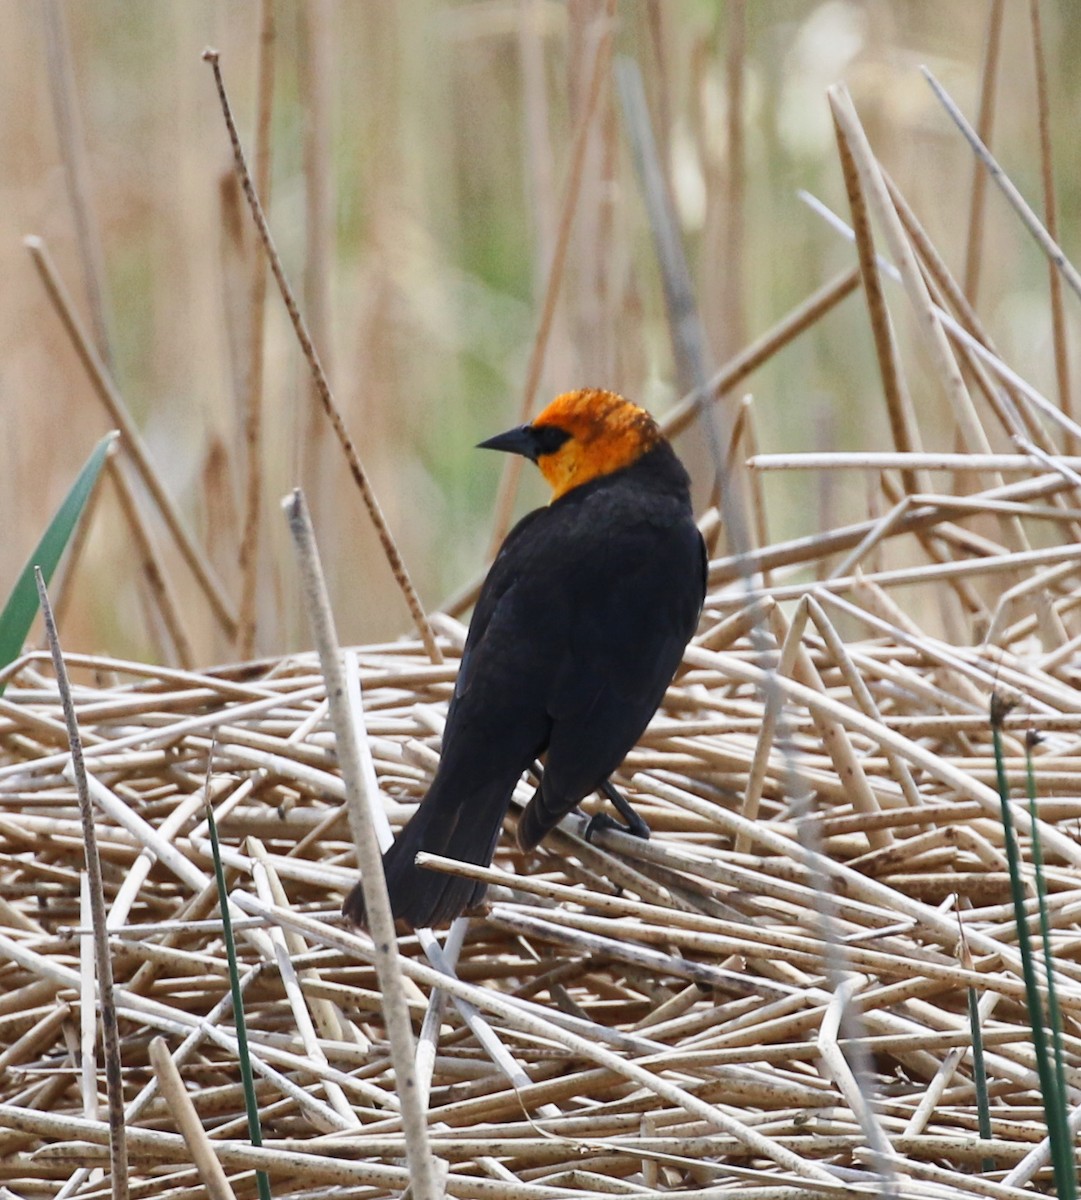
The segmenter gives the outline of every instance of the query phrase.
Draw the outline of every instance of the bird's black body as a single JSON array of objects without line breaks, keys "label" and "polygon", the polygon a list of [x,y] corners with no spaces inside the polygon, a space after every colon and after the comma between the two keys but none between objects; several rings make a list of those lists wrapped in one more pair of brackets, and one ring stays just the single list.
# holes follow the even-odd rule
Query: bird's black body
[{"label": "bird's black body", "polygon": [[[612,774],[648,724],[677,668],[698,621],[705,590],[705,551],[691,511],[688,475],[663,438],[627,466],[594,477],[524,517],[508,535],[486,579],[471,622],[445,730],[440,764],[427,796],[383,859],[393,913],[413,928],[441,924],[481,900],[485,885],[416,867],[413,858],[421,849],[481,865],[490,863],[515,784],[536,758],[546,754],[543,781],[517,824],[519,844],[527,850]],[[363,896],[358,885],[345,903],[345,914],[363,923]]]}]

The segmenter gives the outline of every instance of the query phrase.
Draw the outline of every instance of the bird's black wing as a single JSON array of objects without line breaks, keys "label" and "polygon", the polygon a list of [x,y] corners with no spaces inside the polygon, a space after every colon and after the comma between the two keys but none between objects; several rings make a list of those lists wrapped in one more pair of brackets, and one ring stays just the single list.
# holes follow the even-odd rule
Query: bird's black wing
[{"label": "bird's black wing", "polygon": [[[507,595],[514,585],[521,582],[524,569],[528,573],[536,556],[536,548],[531,552],[528,545],[539,533],[542,538],[547,509],[536,509],[526,514],[512,529],[504,541],[481,588],[470,623],[454,689],[454,701],[470,688],[473,681],[473,668],[478,649],[484,644],[492,618],[503,601],[514,603],[514,598]],[[542,529],[533,534],[529,532],[539,519]]]},{"label": "bird's black wing", "polygon": [[512,776],[512,784],[546,747],[550,723],[548,701],[566,621],[561,595],[566,588],[560,577],[567,564],[561,549],[566,516],[553,508],[541,508],[526,515],[508,535],[485,580],[470,625],[444,733],[439,775],[466,781],[473,775]]},{"label": "bird's black wing", "polygon": [[[550,724],[545,701],[550,684],[550,657],[539,648],[552,634],[537,625],[544,621],[544,610],[536,605],[537,589],[529,584],[547,568],[545,526],[551,510],[540,509],[524,518],[508,536],[485,581],[473,615],[446,724],[439,766],[427,794],[382,860],[394,915],[414,928],[445,922],[478,901],[486,889],[482,884],[415,866],[415,855],[423,850],[482,865],[489,864],[513,790],[523,771],[546,747]],[[363,894],[358,884],[343,909],[356,923],[364,924]]]},{"label": "bird's black wing", "polygon": [[[629,511],[614,526],[619,534],[595,540],[590,554],[582,557],[568,586],[569,617],[564,645],[548,702],[552,725],[543,786],[518,834],[523,844],[531,845],[613,772],[642,733],[659,704],[697,624],[705,591],[704,546],[686,506],[656,501],[643,512]],[[591,521],[587,506],[583,506],[583,520]]]}]

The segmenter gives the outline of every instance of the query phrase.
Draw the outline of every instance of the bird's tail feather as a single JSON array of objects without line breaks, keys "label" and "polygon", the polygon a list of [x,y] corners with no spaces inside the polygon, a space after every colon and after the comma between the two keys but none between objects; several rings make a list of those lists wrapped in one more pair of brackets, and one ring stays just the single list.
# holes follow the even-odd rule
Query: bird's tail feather
[{"label": "bird's tail feather", "polygon": [[[491,861],[515,781],[508,785],[503,781],[494,782],[465,797],[449,797],[436,781],[412,818],[382,857],[393,916],[414,929],[444,924],[480,902],[488,889],[483,883],[415,866],[414,858],[420,850],[487,867]],[[357,925],[367,925],[362,886],[358,882],[344,902],[343,914]]]}]

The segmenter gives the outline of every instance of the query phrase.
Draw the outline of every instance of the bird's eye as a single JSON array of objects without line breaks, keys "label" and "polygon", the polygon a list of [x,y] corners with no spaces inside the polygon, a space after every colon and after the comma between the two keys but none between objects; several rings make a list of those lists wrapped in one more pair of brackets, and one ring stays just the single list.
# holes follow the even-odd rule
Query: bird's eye
[{"label": "bird's eye", "polygon": [[555,426],[546,425],[533,428],[535,451],[538,457],[556,452],[572,437],[568,431]]}]

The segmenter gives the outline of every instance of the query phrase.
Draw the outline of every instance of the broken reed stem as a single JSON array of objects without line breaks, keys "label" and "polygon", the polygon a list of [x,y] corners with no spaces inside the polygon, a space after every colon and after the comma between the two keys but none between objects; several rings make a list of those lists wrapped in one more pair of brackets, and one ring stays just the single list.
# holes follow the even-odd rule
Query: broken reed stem
[{"label": "broken reed stem", "polygon": [[[812,713],[813,725],[840,778],[844,780],[854,808],[868,815],[878,813],[880,808],[847,732],[838,721]],[[794,641],[790,673],[792,678],[824,695],[827,691],[816,666],[803,641],[812,596],[809,592],[801,599],[789,627],[781,607],[775,604],[770,613],[775,639],[783,646]],[[873,850],[889,845],[889,834],[872,829],[867,835]]]},{"label": "broken reed stem", "polygon": [[[883,292],[867,207],[855,161],[838,118],[835,104],[831,104],[835,133],[851,214],[863,285],[879,366],[893,440],[896,450],[907,453],[922,450],[912,403],[900,362],[892,325]],[[906,493],[928,490],[926,483],[914,470],[902,471],[902,479]]]},{"label": "broken reed stem", "polygon": [[235,1194],[215,1153],[164,1039],[159,1036],[150,1040],[149,1053],[159,1088],[187,1145],[200,1177],[212,1200],[235,1200]]},{"label": "broken reed stem", "polygon": [[111,1180],[114,1200],[128,1200],[128,1165],[119,1036],[113,986],[112,963],[109,951],[102,873],[95,831],[95,818],[90,798],[82,752],[82,742],[65,664],[45,583],[40,569],[35,566],[35,579],[68,733],[71,759],[79,801],[94,932],[95,957],[100,1005],[107,1092]]},{"label": "broken reed stem", "polygon": [[[807,596],[808,613],[823,638],[827,649],[838,667],[856,702],[867,717],[876,722],[882,723],[882,715],[866,682],[852,662],[842,640],[817,599],[812,595]],[[906,761],[887,747],[882,749],[910,807],[917,808],[922,804],[917,786]],[[892,838],[887,829],[880,844],[887,845],[892,844]],[[869,828],[868,837],[872,845],[876,845]]]},{"label": "broken reed stem", "polygon": [[[869,470],[908,469],[957,472],[1034,473],[1045,467],[1028,454],[997,454],[941,453],[905,453],[882,451],[854,452],[758,453],[747,465],[756,470],[853,469]],[[1081,471],[1081,456],[1054,455],[1054,464]],[[953,503],[956,498],[950,497],[949,503]]]},{"label": "broken reed stem", "polygon": [[250,175],[226,91],[217,51],[209,48],[203,52],[203,59],[211,66],[217,91],[234,156],[235,167],[267,258],[305,359],[309,366],[319,399],[338,439],[395,579],[402,593],[431,661],[437,664],[443,662],[443,656],[410,577],[332,393],[320,359],[286,276]]},{"label": "broken reed stem", "polygon": [[[1046,57],[1041,28],[1040,0],[1030,0],[1029,7],[1035,73],[1041,173],[1044,196],[1044,213],[1046,229],[1053,242],[1059,241],[1057,206],[1050,125],[1050,106],[1046,65]],[[1061,277],[1053,264],[1049,264],[1049,292],[1058,399],[1063,412],[1072,418],[1074,414],[1070,382],[1069,356]],[[1066,434],[1066,450],[1077,453],[1079,440],[1071,433]]]},{"label": "broken reed stem", "polygon": [[[981,81],[980,103],[977,124],[981,140],[986,144],[990,142],[995,110],[999,55],[1005,0],[992,0],[988,21],[987,37]],[[983,249],[983,231],[987,176],[978,163],[974,163],[964,270],[964,294],[971,305],[976,306]]]},{"label": "broken reed stem", "polygon": [[[757,820],[777,728],[784,714],[784,693],[778,688],[772,686],[766,689],[764,710],[753,758],[744,789],[741,812],[749,823]],[[776,624],[773,628],[774,640],[781,633],[781,640],[777,641],[780,651],[780,656],[770,675],[791,675],[804,620],[802,604],[798,609],[790,628],[784,633]],[[740,831],[733,842],[735,853],[750,853],[752,846],[749,834]],[[764,619],[771,619],[776,606],[769,600],[769,607],[763,612]]]},{"label": "broken reed stem", "polygon": [[[262,504],[263,393],[265,318],[267,283],[265,261],[258,248],[253,248],[250,263],[250,332],[248,342],[249,357],[244,398],[244,440],[246,459],[243,524],[239,552],[241,587],[238,622],[237,653],[241,660],[249,659],[254,651],[257,615],[256,608]],[[271,120],[273,103],[276,35],[273,6],[270,0],[263,0],[261,7],[255,148],[255,188],[265,208],[269,209],[271,176]]]},{"label": "broken reed stem", "polygon": [[350,824],[357,841],[356,847],[386,1027],[405,1131],[406,1149],[414,1193],[420,1200],[437,1200],[441,1193],[437,1164],[429,1149],[426,1116],[420,1102],[421,1089],[417,1087],[414,1043],[397,943],[377,836],[364,797],[364,779],[354,724],[350,713],[346,681],[314,534],[300,490],[296,490],[284,504],[295,548],[306,608],[323,673],[339,763],[349,799]]},{"label": "broken reed stem", "polygon": [[214,615],[227,639],[231,642],[236,636],[237,620],[230,600],[207,557],[188,530],[178,506],[166,489],[151,459],[150,453],[119,391],[114,384],[102,359],[89,337],[43,240],[36,236],[27,236],[24,241],[52,304],[87,373],[96,393],[122,435],[122,446],[131,459],[161,514],[180,551],[204,593]]},{"label": "broken reed stem", "polygon": [[[746,471],[752,514],[752,527],[754,531],[754,549],[760,549],[769,544],[768,511],[761,474]],[[745,454],[745,462],[753,458],[758,452],[758,444],[755,417],[754,396],[746,395],[741,402],[742,430],[742,443]],[[770,574],[767,570],[762,577],[763,586],[769,587],[772,581]]]},{"label": "broken reed stem", "polygon": [[[561,208],[556,238],[549,267],[539,325],[533,342],[519,414],[520,423],[526,422],[532,413],[540,381],[565,268],[574,218],[580,198],[586,155],[610,62],[615,29],[616,0],[604,0],[604,8],[584,106],[575,134],[566,189]],[[514,500],[523,464],[521,456],[509,455],[504,463],[495,505],[495,515],[487,558],[492,559],[505,538],[511,522]]]}]

